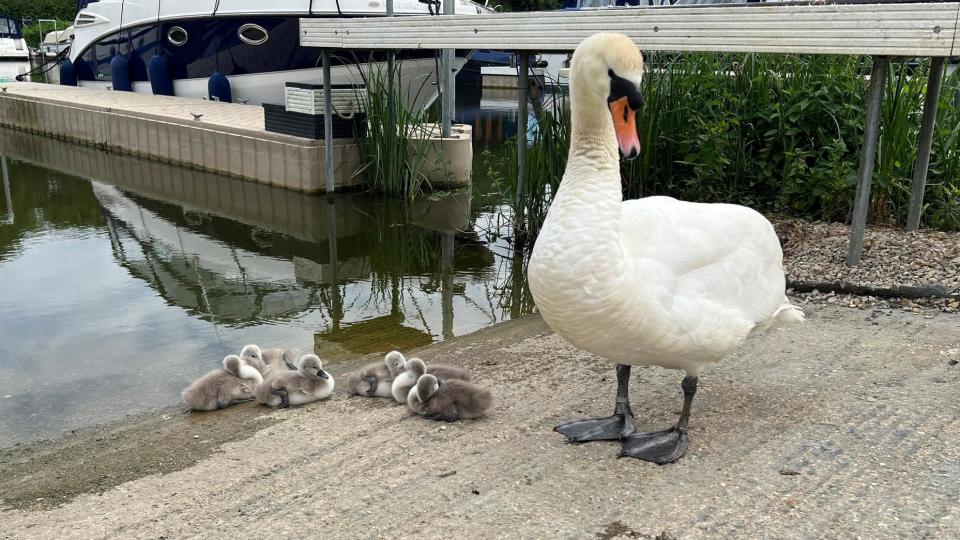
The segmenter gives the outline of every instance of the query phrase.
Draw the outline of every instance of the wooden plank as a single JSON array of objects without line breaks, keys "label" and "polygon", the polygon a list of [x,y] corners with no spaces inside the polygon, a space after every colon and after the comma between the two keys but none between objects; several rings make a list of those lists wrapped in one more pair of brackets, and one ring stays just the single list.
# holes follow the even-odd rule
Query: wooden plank
[{"label": "wooden plank", "polygon": [[732,7],[696,7],[614,8],[580,11],[535,12],[470,15],[403,17],[401,21],[382,18],[350,19],[310,18],[300,19],[301,44],[305,46],[356,49],[403,49],[476,48],[551,51],[573,50],[583,39],[596,32],[621,32],[631,37],[643,50],[852,54],[907,56],[949,56],[958,53],[957,35],[960,18],[960,2],[901,4],[859,4],[812,6],[764,4]]}]

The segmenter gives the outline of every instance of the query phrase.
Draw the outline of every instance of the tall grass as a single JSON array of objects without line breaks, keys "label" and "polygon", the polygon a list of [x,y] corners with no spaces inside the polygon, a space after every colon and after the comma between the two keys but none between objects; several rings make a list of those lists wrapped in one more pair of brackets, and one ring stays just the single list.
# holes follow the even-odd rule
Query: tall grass
[{"label": "tall grass", "polygon": [[[764,211],[825,220],[848,220],[851,209],[864,126],[870,58],[858,57],[696,53],[679,56],[657,53],[648,56],[648,71],[644,80],[645,105],[637,120],[643,149],[639,158],[622,166],[624,196],[631,198],[665,194],[696,201],[741,203]],[[871,220],[882,223],[901,223],[905,221],[929,64],[892,63],[886,82],[881,134],[871,201]],[[951,101],[960,87],[960,76],[956,72],[944,82],[926,197],[925,225],[946,229],[960,229],[960,107]],[[539,116],[540,129],[528,153],[526,199],[518,202],[528,209],[531,222],[543,214],[562,174],[569,142],[569,115],[564,108],[546,107]],[[537,223],[527,224],[535,235]]]},{"label": "tall grass", "polygon": [[428,91],[429,79],[424,79],[410,88],[401,88],[401,62],[397,62],[391,77],[385,63],[375,63],[370,61],[362,75],[365,86],[359,97],[366,116],[366,132],[357,140],[367,181],[375,191],[411,198],[424,191],[430,185],[425,173],[428,147],[426,138],[422,136],[427,116],[426,110],[410,110],[404,103],[416,103],[421,93]]}]

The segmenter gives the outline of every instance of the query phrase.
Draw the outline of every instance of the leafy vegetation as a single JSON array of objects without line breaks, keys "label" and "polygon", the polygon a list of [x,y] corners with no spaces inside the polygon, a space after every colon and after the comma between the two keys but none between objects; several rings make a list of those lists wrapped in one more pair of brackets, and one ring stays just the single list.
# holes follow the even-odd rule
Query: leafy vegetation
[{"label": "leafy vegetation", "polygon": [[[640,159],[622,165],[624,195],[631,198],[664,193],[691,201],[744,203],[764,211],[825,220],[847,220],[851,211],[864,124],[870,59],[861,57],[704,54],[654,54],[647,59],[650,67],[643,86],[646,103],[637,120],[643,149]],[[886,83],[881,136],[873,182],[870,219],[880,223],[905,223],[919,128],[929,66],[924,63],[892,63]],[[960,72],[954,72],[944,83],[926,193],[925,225],[945,229],[960,229],[960,104],[954,103],[960,91]],[[565,165],[569,135],[569,116],[547,106],[537,118],[541,126],[528,153],[526,198],[520,203],[534,222],[552,195]],[[503,189],[511,194],[515,188],[503,181]],[[512,178],[515,167],[503,173]],[[527,225],[535,235],[536,222]]]},{"label": "leafy vegetation", "polygon": [[35,20],[39,18],[54,18],[73,21],[77,11],[77,0],[0,0],[0,13],[13,17],[18,21],[23,17],[31,17]]},{"label": "leafy vegetation", "polygon": [[[412,88],[399,88],[402,63],[396,63],[394,76],[390,77],[386,68],[380,69],[371,61],[363,75],[365,87],[360,93],[360,98],[366,117],[366,131],[357,141],[360,149],[361,159],[368,182],[375,191],[411,198],[422,192],[429,183],[425,171],[429,148],[425,137],[421,136],[427,122],[427,111],[410,110],[404,105],[405,101],[418,102],[419,93],[428,91],[428,79],[424,79],[419,86]],[[389,96],[405,96],[407,99],[393,99]]]}]

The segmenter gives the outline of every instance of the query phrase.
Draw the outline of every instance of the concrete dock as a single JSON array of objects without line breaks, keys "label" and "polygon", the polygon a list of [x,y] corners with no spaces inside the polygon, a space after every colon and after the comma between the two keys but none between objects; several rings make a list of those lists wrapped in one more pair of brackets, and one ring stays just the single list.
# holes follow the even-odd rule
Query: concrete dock
[{"label": "concrete dock", "polygon": [[[0,454],[1,537],[66,538],[233,536],[239,533],[285,537],[359,538],[498,538],[957,538],[960,534],[960,430],[956,387],[960,382],[960,326],[957,315],[807,305],[808,322],[750,340],[735,356],[703,372],[690,423],[691,444],[687,456],[667,467],[616,457],[617,443],[568,444],[551,427],[566,419],[611,413],[615,382],[612,366],[566,344],[535,315],[420,350],[424,359],[469,367],[478,381],[492,387],[496,402],[487,419],[446,424],[419,419],[385,400],[335,395],[328,401],[276,413],[249,405],[203,415],[170,410],[146,419],[71,435],[62,441],[32,445]],[[680,372],[652,368],[634,370],[630,394],[639,429],[662,428],[674,421],[681,405]],[[332,367],[338,378],[353,364]]]},{"label": "concrete dock", "polygon": [[[264,110],[260,106],[225,103],[193,99],[33,83],[8,83],[0,94],[0,126],[47,135],[120,153],[130,154],[312,194],[324,190],[325,160],[324,142],[265,131]],[[422,131],[435,161],[426,166],[429,179],[439,184],[469,185],[472,164],[471,134],[469,126],[458,126],[450,138],[441,139],[432,126]],[[340,190],[363,185],[362,160],[354,139],[336,139],[334,143],[335,189]]]}]

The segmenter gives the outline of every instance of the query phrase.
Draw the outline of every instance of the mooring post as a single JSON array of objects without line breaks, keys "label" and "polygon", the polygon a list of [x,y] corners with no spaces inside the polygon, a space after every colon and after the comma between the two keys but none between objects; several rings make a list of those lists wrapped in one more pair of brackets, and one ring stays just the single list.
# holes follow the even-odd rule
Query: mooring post
[{"label": "mooring post", "polygon": [[910,205],[906,227],[906,231],[917,231],[919,227],[929,165],[932,142],[942,84],[945,61],[945,57],[933,57],[931,60],[921,128],[919,134],[917,159],[914,168]]},{"label": "mooring post", "polygon": [[[442,137],[446,138],[450,136],[452,125],[452,118],[454,110],[454,76],[453,72],[454,56],[454,49],[441,49],[441,78],[439,82],[441,86],[441,121]],[[443,15],[453,15],[455,12],[455,8],[454,0],[443,0],[442,7],[442,11]]]},{"label": "mooring post", "polygon": [[330,61],[331,63],[330,53],[329,49],[324,48],[322,51],[323,75],[324,97],[324,115],[325,169],[325,189],[327,194],[332,194],[335,189],[334,173],[335,169],[333,147],[333,138],[332,89],[331,87],[332,83]]},{"label": "mooring post", "polygon": [[858,173],[858,180],[849,241],[849,250],[846,262],[848,266],[853,266],[858,263],[862,255],[864,234],[870,199],[870,192],[880,125],[881,108],[889,59],[883,56],[874,57],[870,81],[867,116]]},{"label": "mooring post", "polygon": [[529,54],[525,51],[519,51],[518,78],[518,103],[517,138],[517,158],[518,166],[517,177],[516,198],[519,213],[523,211],[519,203],[523,200],[525,188],[527,139],[528,113],[529,70]]}]

